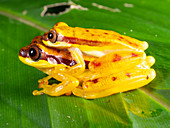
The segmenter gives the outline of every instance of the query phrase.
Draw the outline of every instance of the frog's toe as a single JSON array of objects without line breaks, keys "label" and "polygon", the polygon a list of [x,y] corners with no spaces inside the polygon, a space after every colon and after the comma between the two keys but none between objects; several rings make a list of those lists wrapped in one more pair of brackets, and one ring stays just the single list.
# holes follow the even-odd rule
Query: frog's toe
[{"label": "frog's toe", "polygon": [[147,56],[146,59],[146,61],[150,68],[155,62],[155,58],[152,56]]},{"label": "frog's toe", "polygon": [[44,83],[48,84],[48,80],[52,78],[52,76],[48,76],[42,79],[38,80],[38,83]]},{"label": "frog's toe", "polygon": [[45,93],[42,91],[35,90],[31,93],[34,95],[41,95]]}]

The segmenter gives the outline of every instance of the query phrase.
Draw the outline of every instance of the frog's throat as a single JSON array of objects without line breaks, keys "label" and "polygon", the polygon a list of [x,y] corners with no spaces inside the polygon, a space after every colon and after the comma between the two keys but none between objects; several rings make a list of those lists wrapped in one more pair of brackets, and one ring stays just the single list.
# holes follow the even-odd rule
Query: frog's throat
[{"label": "frog's throat", "polygon": [[44,60],[34,61],[30,58],[19,56],[19,60],[25,64],[30,65],[28,66],[32,66],[38,68],[49,68],[56,67],[56,64],[50,64],[48,61]]}]

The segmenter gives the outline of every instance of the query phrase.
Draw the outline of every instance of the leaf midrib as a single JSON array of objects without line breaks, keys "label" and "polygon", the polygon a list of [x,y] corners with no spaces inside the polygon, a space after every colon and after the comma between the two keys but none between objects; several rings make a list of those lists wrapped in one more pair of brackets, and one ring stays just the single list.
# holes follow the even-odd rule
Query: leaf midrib
[{"label": "leaf midrib", "polygon": [[0,10],[0,14],[7,17],[14,19],[23,23],[30,26],[42,31],[46,32],[47,30],[48,32],[48,29],[44,27],[30,21],[21,17],[14,14],[11,14],[11,13]]}]

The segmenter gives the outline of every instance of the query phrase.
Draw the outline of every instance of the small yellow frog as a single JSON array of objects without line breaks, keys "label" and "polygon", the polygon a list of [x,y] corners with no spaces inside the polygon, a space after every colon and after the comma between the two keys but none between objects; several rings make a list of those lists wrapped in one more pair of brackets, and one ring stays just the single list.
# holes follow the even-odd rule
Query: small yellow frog
[{"label": "small yellow frog", "polygon": [[[59,96],[64,94],[69,95],[72,93],[77,96],[86,98],[87,99],[92,99],[104,97],[117,93],[126,91],[138,88],[143,86],[149,83],[155,78],[156,74],[154,69],[149,68],[155,63],[155,59],[151,56],[146,56],[143,50],[147,49],[148,45],[146,42],[137,40],[126,36],[121,35],[115,32],[111,31],[95,29],[74,28],[70,27],[64,23],[60,22],[55,25],[53,29],[46,33],[42,36],[38,36],[33,39],[30,45],[22,48],[19,53],[19,59],[24,63],[37,68],[47,74],[48,76],[38,81],[40,83],[38,88],[43,88],[41,91],[34,90],[32,95],[36,95],[47,94],[53,96]],[[52,78],[62,82],[61,83],[49,85],[48,80]]]},{"label": "small yellow frog", "polygon": [[46,46],[62,48],[75,47],[79,48],[82,52],[87,54],[90,55],[100,57],[105,55],[114,51],[131,50],[143,51],[148,48],[148,43],[144,41],[140,41],[136,39],[124,35],[120,35],[119,33],[113,31],[96,29],[89,29],[77,27],[69,27],[66,23],[62,22],[61,22],[54,24],[54,27],[44,34],[43,37],[42,41]]}]

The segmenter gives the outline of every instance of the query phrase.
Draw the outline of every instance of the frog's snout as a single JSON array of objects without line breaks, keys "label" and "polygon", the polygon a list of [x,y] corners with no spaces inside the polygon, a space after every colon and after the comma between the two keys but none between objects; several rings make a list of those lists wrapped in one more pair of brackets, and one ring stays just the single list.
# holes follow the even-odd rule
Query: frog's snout
[{"label": "frog's snout", "polygon": [[19,52],[19,56],[26,57],[28,57],[28,50],[27,49],[21,48],[21,50]]}]

